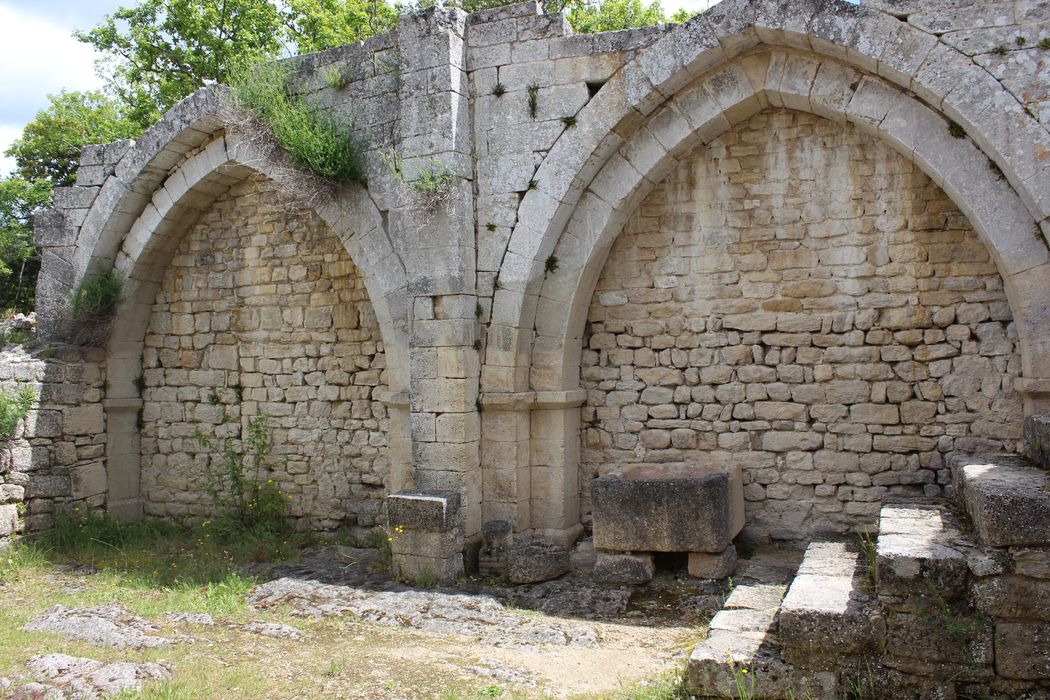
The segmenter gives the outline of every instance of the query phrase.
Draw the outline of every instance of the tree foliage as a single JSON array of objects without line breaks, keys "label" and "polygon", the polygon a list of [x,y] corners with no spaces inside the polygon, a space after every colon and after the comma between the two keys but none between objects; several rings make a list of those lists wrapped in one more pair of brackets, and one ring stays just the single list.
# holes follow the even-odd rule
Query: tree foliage
[{"label": "tree foliage", "polygon": [[268,0],[141,0],[133,6],[120,8],[93,29],[74,33],[77,38],[91,45],[105,57],[103,67],[108,69],[108,87],[126,107],[128,116],[145,127],[180,100],[206,84],[225,81],[231,69],[248,55],[273,56],[281,49],[281,12]]},{"label": "tree foliage", "polygon": [[49,179],[56,187],[73,184],[81,148],[86,145],[136,137],[142,130],[139,125],[123,117],[120,104],[100,92],[79,92],[63,91],[55,95],[49,95],[49,106],[39,111],[34,119],[24,129],[21,137],[7,149],[6,154],[15,157],[17,175],[26,180]]},{"label": "tree foliage", "polygon": [[399,11],[383,0],[285,0],[284,22],[288,41],[301,53],[314,52],[363,40],[377,34],[391,30],[396,26]]},{"label": "tree foliage", "polygon": [[[654,0],[648,5],[643,4],[642,0],[602,0],[598,2],[589,2],[585,0],[570,0],[561,11],[565,12],[570,23],[577,33],[594,33],[627,29],[660,24],[667,22],[668,18],[659,1]],[[680,10],[671,21],[683,21],[689,16],[684,10]]]},{"label": "tree foliage", "polygon": [[18,312],[32,311],[35,294],[35,284],[39,266],[39,259],[32,244],[32,217],[34,210],[50,205],[53,191],[50,181],[45,179],[30,181],[15,177],[0,180],[0,310]]}]

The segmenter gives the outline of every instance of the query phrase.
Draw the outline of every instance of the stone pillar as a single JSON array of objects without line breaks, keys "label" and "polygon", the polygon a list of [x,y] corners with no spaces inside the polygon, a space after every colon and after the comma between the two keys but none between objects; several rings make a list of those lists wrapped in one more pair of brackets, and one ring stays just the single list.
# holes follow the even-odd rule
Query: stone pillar
[{"label": "stone pillar", "polygon": [[531,416],[531,469],[530,482],[531,504],[531,529],[534,535],[564,547],[571,547],[583,530],[580,520],[579,505],[580,425],[580,407],[587,396],[583,390],[569,391],[538,391]]},{"label": "stone pillar", "polygon": [[[463,535],[476,539],[481,527],[480,421],[477,407],[480,367],[475,261],[472,142],[469,118],[464,39],[466,14],[459,10],[436,8],[400,17],[397,35],[400,56],[398,146],[399,203],[389,216],[392,240],[406,242],[400,247],[409,283],[409,422],[413,487],[422,493],[455,492],[455,509],[447,495],[445,516],[459,518],[459,540],[446,529],[440,537],[402,536],[398,556],[405,562],[426,561],[439,568],[440,580],[447,580],[457,568],[446,562],[453,544],[463,548]],[[422,190],[415,184],[429,175],[447,180],[435,190]],[[397,493],[389,498],[389,511],[396,512],[404,500]],[[413,533],[417,527],[410,519],[401,524]]]},{"label": "stone pillar", "polygon": [[530,503],[531,491],[530,443],[531,439],[530,411],[534,395],[532,391],[511,393],[483,393],[481,420],[483,438],[481,445],[483,508],[483,522],[506,521],[511,523],[517,532],[529,529],[531,525]]},{"label": "stone pillar", "polygon": [[460,495],[456,491],[402,491],[388,496],[388,532],[391,548],[393,574],[398,578],[412,583],[449,582],[462,576],[464,572],[462,552],[464,544]]}]

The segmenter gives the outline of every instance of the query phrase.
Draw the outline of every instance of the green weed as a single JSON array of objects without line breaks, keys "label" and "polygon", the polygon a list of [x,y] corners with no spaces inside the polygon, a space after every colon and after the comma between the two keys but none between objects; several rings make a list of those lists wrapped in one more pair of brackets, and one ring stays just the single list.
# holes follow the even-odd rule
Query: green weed
[{"label": "green weed", "polygon": [[299,165],[315,173],[333,180],[367,182],[367,175],[362,156],[362,147],[349,128],[342,126],[330,117],[314,113],[302,99],[290,95],[287,88],[291,70],[285,65],[277,63],[264,63],[251,66],[245,66],[231,73],[230,81],[236,105],[246,110],[267,127],[276,142]]}]

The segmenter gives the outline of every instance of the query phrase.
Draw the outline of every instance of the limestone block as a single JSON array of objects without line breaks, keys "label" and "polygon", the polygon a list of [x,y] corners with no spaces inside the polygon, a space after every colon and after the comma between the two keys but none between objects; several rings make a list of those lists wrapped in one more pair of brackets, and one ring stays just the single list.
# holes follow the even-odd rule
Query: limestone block
[{"label": "limestone block", "polygon": [[870,598],[862,591],[859,574],[861,555],[840,542],[814,542],[808,547],[801,566],[782,603],[780,614],[780,635],[785,659],[807,667],[826,668],[834,667],[836,655],[874,652],[879,648],[882,634],[882,620],[866,608]]},{"label": "limestone block", "polygon": [[735,546],[731,544],[724,550],[718,553],[692,552],[688,553],[687,570],[689,575],[697,578],[721,580],[731,576],[735,571],[737,563],[737,552]]},{"label": "limestone block", "polygon": [[1024,438],[1027,455],[1046,469],[1050,469],[1050,416],[1040,415],[1029,415],[1024,418]]},{"label": "limestone block", "polygon": [[900,612],[886,618],[886,653],[895,657],[930,663],[948,663],[971,667],[974,671],[993,662],[993,636],[991,623],[984,617],[950,614],[957,625],[949,626],[947,620],[939,614],[932,601],[925,601],[929,607],[916,614]]},{"label": "limestone block", "polygon": [[554,579],[568,572],[570,567],[570,554],[568,549],[541,540],[523,539],[514,543],[507,552],[507,575],[510,582],[515,584],[534,583]]},{"label": "limestone block", "polygon": [[464,567],[462,555],[439,558],[401,554],[396,556],[392,560],[393,573],[396,578],[417,584],[450,583],[459,579],[464,575]]},{"label": "limestone block", "polygon": [[987,614],[997,618],[1050,622],[1050,581],[1043,579],[1031,579],[1020,576],[1003,575],[986,577],[975,581],[971,587],[971,597],[976,608]]},{"label": "limestone block", "polygon": [[645,583],[652,579],[654,572],[653,560],[651,555],[613,554],[602,552],[597,552],[592,571],[592,576],[596,582],[610,584],[623,584],[632,585]]},{"label": "limestone block", "polygon": [[85,499],[95,495],[107,493],[107,479],[105,466],[101,461],[76,467],[70,469],[70,497],[75,500]]},{"label": "limestone block", "polygon": [[17,508],[13,503],[6,505],[0,505],[0,537],[5,537],[16,531],[18,527],[18,519]]},{"label": "limestone block", "polygon": [[595,479],[591,485],[592,509],[595,547],[602,550],[641,552],[722,552],[743,526],[743,494],[739,466],[711,467],[660,464],[656,465],[638,465]]},{"label": "limestone block", "polygon": [[995,625],[995,663],[997,674],[1009,678],[1031,680],[1045,679],[1050,677],[1050,623],[1015,623],[1001,622]]},{"label": "limestone block", "polygon": [[387,497],[388,520],[392,530],[401,527],[411,530],[438,532],[447,532],[461,525],[461,504],[459,492],[451,491],[404,491],[395,493]]},{"label": "limestone block", "polygon": [[1050,544],[1050,476],[1022,458],[1009,455],[997,455],[983,458],[956,458],[952,463],[956,483],[965,506],[982,541],[994,547]]},{"label": "limestone block", "polygon": [[64,413],[64,432],[71,435],[95,435],[103,432],[105,422],[102,404],[90,404],[69,408]]},{"label": "limestone block", "polygon": [[917,506],[889,505],[882,508],[880,515],[880,530],[877,543],[877,560],[876,573],[880,592],[901,596],[914,595],[930,595],[930,586],[946,599],[954,599],[966,591],[968,567],[964,554],[951,545],[961,534],[951,524],[945,512],[934,506]]}]

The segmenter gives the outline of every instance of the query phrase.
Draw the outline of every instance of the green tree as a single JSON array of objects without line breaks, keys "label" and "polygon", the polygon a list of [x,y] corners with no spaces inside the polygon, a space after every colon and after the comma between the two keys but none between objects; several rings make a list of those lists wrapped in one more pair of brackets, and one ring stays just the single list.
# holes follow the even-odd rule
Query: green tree
[{"label": "green tree", "polygon": [[660,24],[667,21],[667,17],[658,0],[654,0],[650,5],[644,5],[641,0],[602,0],[598,2],[589,2],[585,0],[570,0],[563,9],[575,31],[579,33],[593,33],[626,29]]},{"label": "green tree", "polygon": [[225,81],[231,69],[251,56],[272,57],[281,49],[283,18],[278,8],[268,0],[141,0],[132,7],[121,7],[92,30],[75,32],[78,39],[91,45],[105,56],[101,67],[110,74],[108,89],[127,107],[126,113],[144,128],[180,100],[206,84]]},{"label": "green tree", "polygon": [[398,11],[383,0],[285,0],[285,23],[288,40],[302,53],[314,52],[363,40],[373,35],[391,30],[396,26]]},{"label": "green tree", "polygon": [[35,210],[50,205],[53,191],[50,181],[43,179],[29,181],[18,177],[0,179],[0,309],[5,313],[31,311],[34,303],[36,280],[39,269],[39,258],[32,243],[32,215]]},{"label": "green tree", "polygon": [[98,92],[75,92],[63,91],[56,95],[49,95],[50,105],[37,113],[36,117],[24,129],[21,137],[8,148],[6,154],[15,158],[17,175],[26,180],[48,179],[56,186],[69,185],[73,183],[81,149],[85,145],[110,142],[119,139],[136,137],[142,130],[137,124],[123,117],[117,102]]}]

